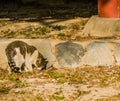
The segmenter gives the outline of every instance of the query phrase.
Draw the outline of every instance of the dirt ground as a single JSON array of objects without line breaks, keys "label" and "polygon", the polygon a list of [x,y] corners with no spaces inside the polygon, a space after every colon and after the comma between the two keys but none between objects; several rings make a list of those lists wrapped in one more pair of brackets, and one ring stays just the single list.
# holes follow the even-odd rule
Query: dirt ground
[{"label": "dirt ground", "polygon": [[34,70],[33,73],[28,72],[30,73],[15,74],[13,73],[8,75],[6,72],[1,70],[0,73],[1,77],[0,78],[0,101],[120,101],[120,71],[119,67],[96,67],[84,66],[86,67],[81,67],[74,69],[57,69],[53,68],[49,70],[40,71]]},{"label": "dirt ground", "polygon": [[[7,71],[0,70],[0,101],[120,101],[120,71],[119,67],[95,67],[86,66],[73,69],[59,69],[51,68],[50,70],[40,71],[35,70],[31,73],[14,74],[14,73],[8,75]],[[63,40],[73,40],[77,41],[92,40],[91,38],[82,38],[82,31],[85,25],[91,16],[97,14],[97,4],[87,3],[83,3],[79,3],[64,5],[58,5],[54,6],[50,5],[25,6],[5,5],[0,5],[0,38],[28,38],[26,39],[33,38],[43,38],[47,39],[47,38]]]},{"label": "dirt ground", "polygon": [[72,3],[64,5],[40,5],[30,6],[22,5],[24,6],[6,5],[1,5],[0,8],[0,38],[50,38],[66,40],[78,40],[82,37],[81,32],[83,30],[84,26],[87,22],[90,17],[97,14],[97,5],[90,3],[78,2],[80,3]]}]

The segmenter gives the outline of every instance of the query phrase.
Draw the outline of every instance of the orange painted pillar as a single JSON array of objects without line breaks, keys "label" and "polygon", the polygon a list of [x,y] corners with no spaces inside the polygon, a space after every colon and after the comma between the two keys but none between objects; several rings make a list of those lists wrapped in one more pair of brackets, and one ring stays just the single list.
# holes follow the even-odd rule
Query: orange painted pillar
[{"label": "orange painted pillar", "polygon": [[98,0],[98,15],[99,17],[108,18],[120,18],[120,0]]}]

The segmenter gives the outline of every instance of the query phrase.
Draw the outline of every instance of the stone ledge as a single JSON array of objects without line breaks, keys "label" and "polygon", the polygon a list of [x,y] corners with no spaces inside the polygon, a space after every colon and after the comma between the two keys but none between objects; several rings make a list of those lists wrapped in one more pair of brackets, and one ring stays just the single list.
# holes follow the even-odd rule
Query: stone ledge
[{"label": "stone ledge", "polygon": [[9,43],[14,42],[12,41],[20,40],[25,42],[36,47],[43,56],[49,61],[48,64],[49,66],[53,66],[52,65],[56,68],[74,68],[83,66],[87,65],[92,66],[120,66],[120,40],[106,41],[96,40],[80,42],[61,41],[54,40],[50,40],[32,39],[9,39],[7,40],[0,40],[0,68],[5,69],[9,68],[8,67],[7,58],[5,53],[5,49]]}]

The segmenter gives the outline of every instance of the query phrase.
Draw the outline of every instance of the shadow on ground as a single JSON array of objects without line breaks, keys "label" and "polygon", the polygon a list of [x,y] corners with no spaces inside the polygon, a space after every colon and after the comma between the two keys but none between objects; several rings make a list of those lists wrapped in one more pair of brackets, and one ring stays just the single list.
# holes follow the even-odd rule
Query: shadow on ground
[{"label": "shadow on ground", "polygon": [[[80,1],[78,2],[70,2],[67,4],[68,3],[57,5],[40,4],[23,4],[7,3],[8,4],[2,3],[0,5],[0,18],[9,18],[10,21],[20,21],[37,22],[41,22],[46,26],[50,26],[51,24],[52,22],[52,24],[56,22],[60,22],[65,20],[69,20],[77,17],[82,17],[84,18],[89,17],[93,15],[96,15],[97,13],[97,3],[91,2]],[[48,23],[44,22],[44,20],[48,20],[49,19],[56,19],[58,20]]]}]

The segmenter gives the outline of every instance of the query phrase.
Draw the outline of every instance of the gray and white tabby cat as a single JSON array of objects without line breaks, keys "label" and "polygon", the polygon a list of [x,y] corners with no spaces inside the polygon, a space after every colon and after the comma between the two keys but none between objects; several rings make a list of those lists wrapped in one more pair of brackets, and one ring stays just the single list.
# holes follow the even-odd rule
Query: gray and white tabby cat
[{"label": "gray and white tabby cat", "polygon": [[6,51],[6,55],[8,60],[8,65],[9,63],[10,69],[11,71],[9,72],[13,72],[18,73],[24,71],[33,71],[33,68],[36,67],[41,70],[44,69],[46,69],[46,66],[48,62],[36,48],[37,47],[31,46],[33,45],[28,45],[28,44],[22,41],[15,41],[13,42],[12,42],[9,44],[8,45],[5,51]]}]

